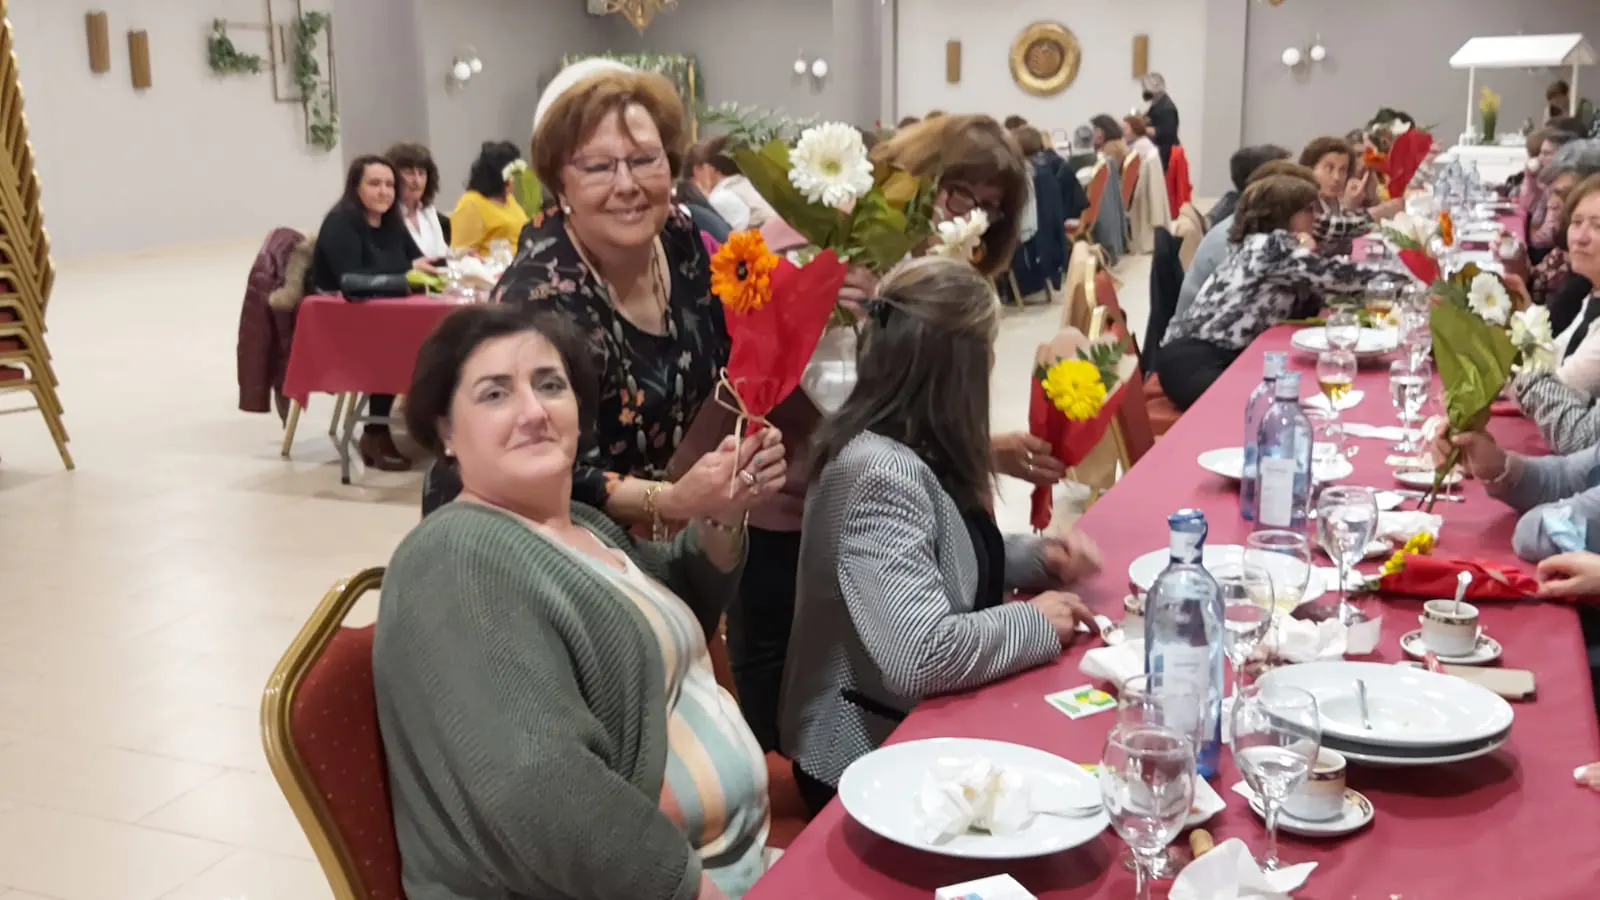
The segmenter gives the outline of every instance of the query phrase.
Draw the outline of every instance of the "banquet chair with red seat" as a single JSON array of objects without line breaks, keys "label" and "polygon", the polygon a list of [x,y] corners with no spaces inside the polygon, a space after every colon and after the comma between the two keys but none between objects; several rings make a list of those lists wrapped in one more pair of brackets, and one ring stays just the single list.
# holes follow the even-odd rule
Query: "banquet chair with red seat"
[{"label": "banquet chair with red seat", "polygon": [[263,742],[271,770],[310,842],[337,900],[405,900],[385,758],[379,727],[372,661],[374,626],[347,628],[342,623],[360,597],[381,587],[384,569],[372,568],[335,584],[326,594],[272,672],[262,700]]},{"label": "banquet chair with red seat", "polygon": [[1123,208],[1128,210],[1132,209],[1134,195],[1142,165],[1142,158],[1136,153],[1130,153],[1123,166],[1121,183]]},{"label": "banquet chair with red seat", "polygon": [[1068,229],[1069,241],[1092,236],[1093,227],[1099,216],[1102,207],[1110,173],[1105,165],[1100,165],[1096,170],[1089,183],[1087,190],[1089,205],[1085,211],[1079,218],[1079,226],[1075,229]]}]

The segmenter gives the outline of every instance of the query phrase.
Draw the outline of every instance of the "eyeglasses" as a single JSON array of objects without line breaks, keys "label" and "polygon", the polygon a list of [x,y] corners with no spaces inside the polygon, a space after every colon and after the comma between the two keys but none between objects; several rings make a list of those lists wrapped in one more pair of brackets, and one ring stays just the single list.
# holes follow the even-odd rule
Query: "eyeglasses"
[{"label": "eyeglasses", "polygon": [[998,208],[998,204],[982,204],[970,189],[963,185],[945,185],[947,211],[954,216],[965,216],[976,208],[982,208],[989,220],[990,225],[995,225],[1004,220],[1005,214]]},{"label": "eyeglasses", "polygon": [[634,181],[655,183],[667,177],[669,172],[665,154],[661,152],[638,154],[624,158],[590,157],[576,159],[570,164],[578,171],[580,183],[596,186],[614,183],[625,166]]}]

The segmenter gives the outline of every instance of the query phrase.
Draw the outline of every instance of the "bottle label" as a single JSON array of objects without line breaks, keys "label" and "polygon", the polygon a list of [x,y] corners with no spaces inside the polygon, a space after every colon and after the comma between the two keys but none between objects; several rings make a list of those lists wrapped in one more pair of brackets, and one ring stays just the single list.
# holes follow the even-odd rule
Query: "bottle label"
[{"label": "bottle label", "polygon": [[1186,735],[1192,735],[1201,724],[1201,717],[1209,718],[1209,708],[1216,686],[1210,684],[1212,669],[1209,648],[1165,645],[1152,661],[1151,671],[1163,673],[1165,684],[1174,686],[1174,693],[1186,689],[1193,694],[1198,694],[1203,705],[1193,709],[1179,709],[1176,704],[1163,702],[1166,713],[1164,725]]},{"label": "bottle label", "polygon": [[1258,460],[1258,480],[1257,497],[1258,509],[1257,520],[1265,527],[1290,528],[1293,516],[1294,487],[1297,465],[1294,459],[1264,457]]}]

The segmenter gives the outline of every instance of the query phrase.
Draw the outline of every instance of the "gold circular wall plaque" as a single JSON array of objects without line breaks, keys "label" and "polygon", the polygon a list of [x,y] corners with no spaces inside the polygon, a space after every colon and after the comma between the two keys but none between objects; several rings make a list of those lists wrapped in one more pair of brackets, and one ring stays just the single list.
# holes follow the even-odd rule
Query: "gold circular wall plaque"
[{"label": "gold circular wall plaque", "polygon": [[1072,84],[1077,75],[1081,59],[1080,45],[1075,35],[1062,24],[1050,22],[1038,22],[1026,28],[1013,43],[1010,54],[1010,66],[1013,79],[1024,90],[1037,96],[1049,96],[1059,93]]}]

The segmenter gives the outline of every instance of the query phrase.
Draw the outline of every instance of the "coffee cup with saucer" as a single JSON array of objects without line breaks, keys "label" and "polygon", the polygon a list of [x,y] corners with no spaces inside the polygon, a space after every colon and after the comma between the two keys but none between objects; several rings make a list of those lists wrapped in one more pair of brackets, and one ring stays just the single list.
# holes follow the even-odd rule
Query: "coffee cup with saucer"
[{"label": "coffee cup with saucer", "polygon": [[1347,765],[1345,757],[1337,751],[1322,747],[1304,782],[1284,800],[1283,810],[1286,815],[1306,821],[1325,821],[1337,818],[1343,811]]},{"label": "coffee cup with saucer", "polygon": [[1476,648],[1481,630],[1478,608],[1473,604],[1451,600],[1437,599],[1426,602],[1420,619],[1422,643],[1439,657],[1465,657],[1471,655]]}]

